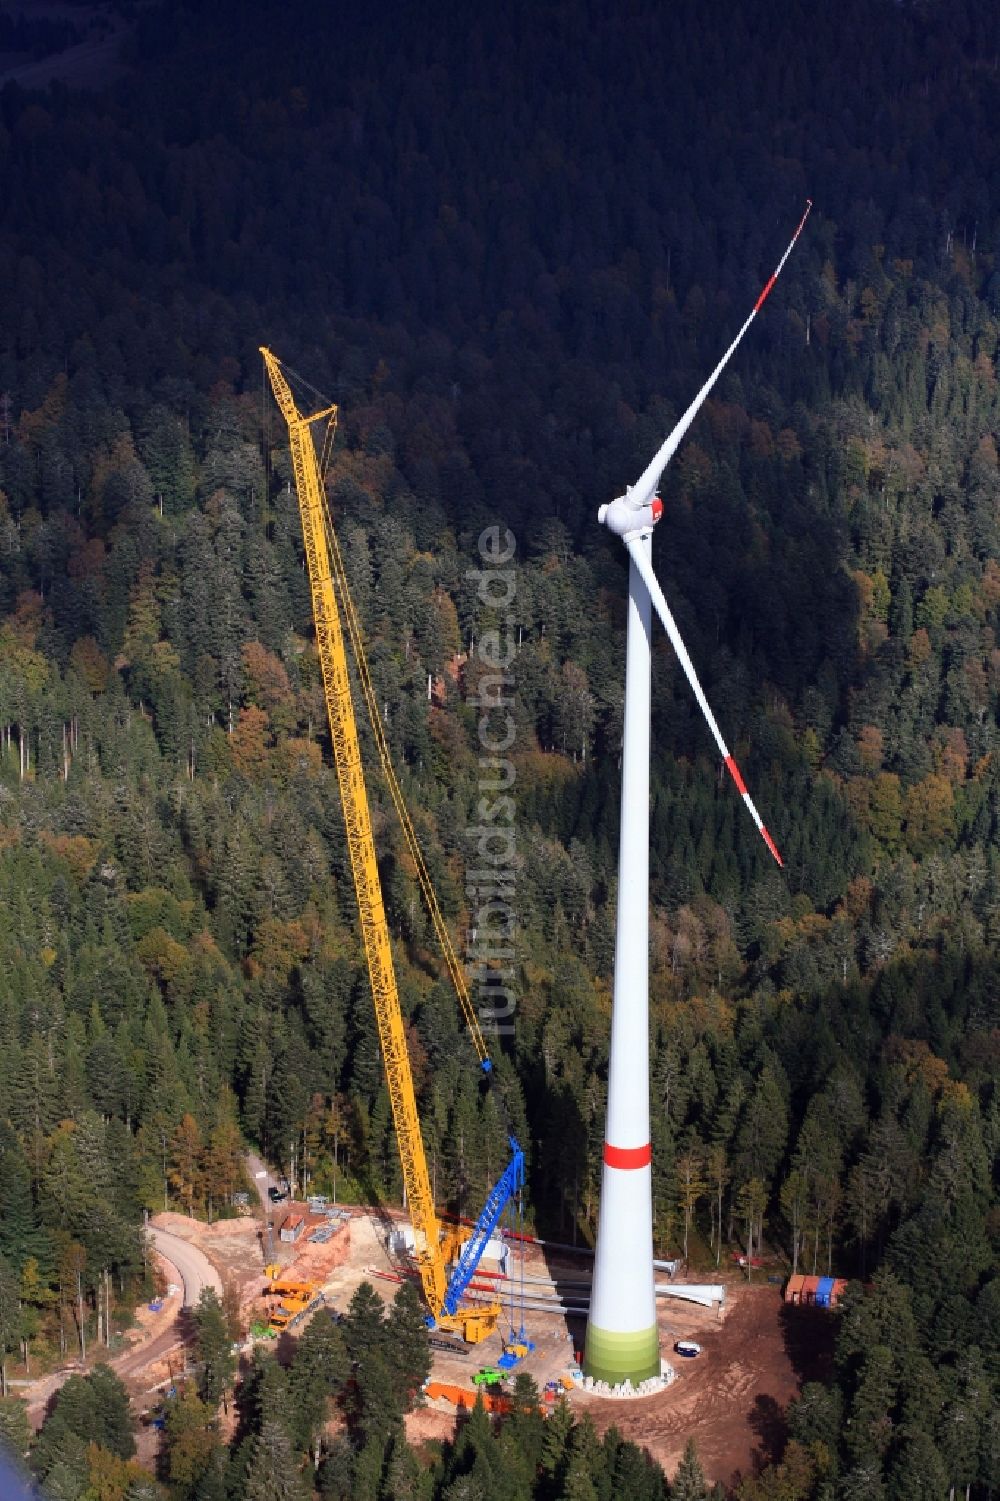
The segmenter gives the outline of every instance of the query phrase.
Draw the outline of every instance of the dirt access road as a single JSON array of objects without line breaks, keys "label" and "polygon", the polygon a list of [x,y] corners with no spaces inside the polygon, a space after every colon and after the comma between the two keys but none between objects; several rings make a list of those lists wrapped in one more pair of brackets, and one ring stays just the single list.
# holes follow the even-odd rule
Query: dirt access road
[{"label": "dirt access road", "polygon": [[183,1308],[192,1308],[197,1305],[202,1291],[208,1287],[213,1288],[221,1301],[223,1288],[220,1275],[206,1255],[197,1247],[151,1222],[148,1228],[149,1237],[158,1252],[175,1267],[180,1276],[184,1291]]},{"label": "dirt access road", "polygon": [[116,1358],[112,1363],[117,1374],[127,1382],[136,1382],[185,1345],[191,1339],[192,1327],[189,1311],[197,1306],[202,1291],[207,1287],[213,1288],[221,1302],[222,1282],[218,1272],[201,1250],[166,1230],[150,1224],[148,1234],[161,1260],[175,1270],[183,1288],[183,1297],[166,1326],[150,1340],[140,1342],[138,1346]]}]

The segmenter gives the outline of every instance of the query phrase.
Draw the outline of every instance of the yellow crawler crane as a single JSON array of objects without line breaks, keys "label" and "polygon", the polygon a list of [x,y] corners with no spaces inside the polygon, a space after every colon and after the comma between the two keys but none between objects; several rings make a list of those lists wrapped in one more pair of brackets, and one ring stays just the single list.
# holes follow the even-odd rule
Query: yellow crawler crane
[{"label": "yellow crawler crane", "polygon": [[[260,348],[276,400],[287,425],[308,570],[318,650],[363,939],[404,1182],[414,1232],[416,1261],[433,1326],[477,1343],[496,1331],[503,1310],[497,1302],[458,1307],[455,1276],[449,1281],[421,1133],[379,875],[340,614],[333,581],[336,576],[382,763],[431,912],[484,1070],[490,1067],[484,1042],[459,965],[429,883],[429,877],[388,756],[388,748],[378,716],[359,631],[328,510],[322,476],[311,428],[325,418],[324,457],[332,441],[337,411],[335,404],[303,417],[279,362],[266,347]],[[523,1158],[514,1141],[515,1159],[523,1183]],[[488,1204],[511,1196],[495,1190]],[[501,1205],[489,1220],[495,1224]],[[511,1183],[518,1174],[508,1169]]]}]

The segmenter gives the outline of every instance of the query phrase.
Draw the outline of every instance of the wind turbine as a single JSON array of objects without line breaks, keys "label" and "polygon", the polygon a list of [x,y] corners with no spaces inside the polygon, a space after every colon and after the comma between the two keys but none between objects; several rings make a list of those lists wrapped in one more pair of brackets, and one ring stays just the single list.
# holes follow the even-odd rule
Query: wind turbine
[{"label": "wind turbine", "polygon": [[650,538],[664,510],[657,489],[663,472],[769,294],[802,231],[813,203],[808,199],[803,217],[779,262],[731,345],[634,486],[598,511],[598,520],[623,541],[630,557],[617,921],[607,1115],[598,1231],[584,1361],[584,1374],[618,1387],[628,1380],[633,1386],[660,1373],[652,1248],[651,1151],[648,1074],[648,891],[651,614],[654,604],[727,768],[773,858],[781,866],[782,859],[749,794],[738,767],[721,734],[652,567]]}]

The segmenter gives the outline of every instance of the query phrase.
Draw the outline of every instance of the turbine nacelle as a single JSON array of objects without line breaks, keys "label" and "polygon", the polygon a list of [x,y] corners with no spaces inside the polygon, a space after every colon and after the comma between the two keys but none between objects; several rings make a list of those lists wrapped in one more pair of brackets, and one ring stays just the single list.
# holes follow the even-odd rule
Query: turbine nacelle
[{"label": "turbine nacelle", "polygon": [[598,513],[598,522],[606,526],[615,535],[624,539],[650,532],[663,514],[663,501],[656,495],[646,504],[636,504],[630,492],[610,503],[600,506]]}]

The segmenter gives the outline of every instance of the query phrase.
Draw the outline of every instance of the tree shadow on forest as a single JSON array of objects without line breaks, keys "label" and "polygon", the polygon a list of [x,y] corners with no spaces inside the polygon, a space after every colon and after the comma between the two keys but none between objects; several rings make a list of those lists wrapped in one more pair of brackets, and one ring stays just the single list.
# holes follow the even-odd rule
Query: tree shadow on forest
[{"label": "tree shadow on forest", "polygon": [[[828,1384],[832,1378],[836,1325],[828,1310],[813,1307],[783,1304],[779,1313],[779,1321],[786,1352],[797,1377],[799,1388],[811,1381]],[[757,1441],[752,1456],[752,1472],[757,1475],[768,1466],[781,1463],[789,1437],[787,1416],[789,1404],[782,1404],[770,1394],[757,1395],[748,1414],[749,1425]]]},{"label": "tree shadow on forest", "polygon": [[800,1387],[807,1382],[830,1383],[833,1373],[833,1361],[837,1324],[836,1315],[823,1307],[782,1304],[779,1314],[779,1321],[786,1352],[798,1379]]},{"label": "tree shadow on forest", "polygon": [[771,1395],[759,1394],[755,1399],[748,1418],[749,1425],[758,1442],[753,1454],[753,1470],[758,1473],[767,1466],[779,1462],[784,1452],[788,1437],[786,1408]]}]

